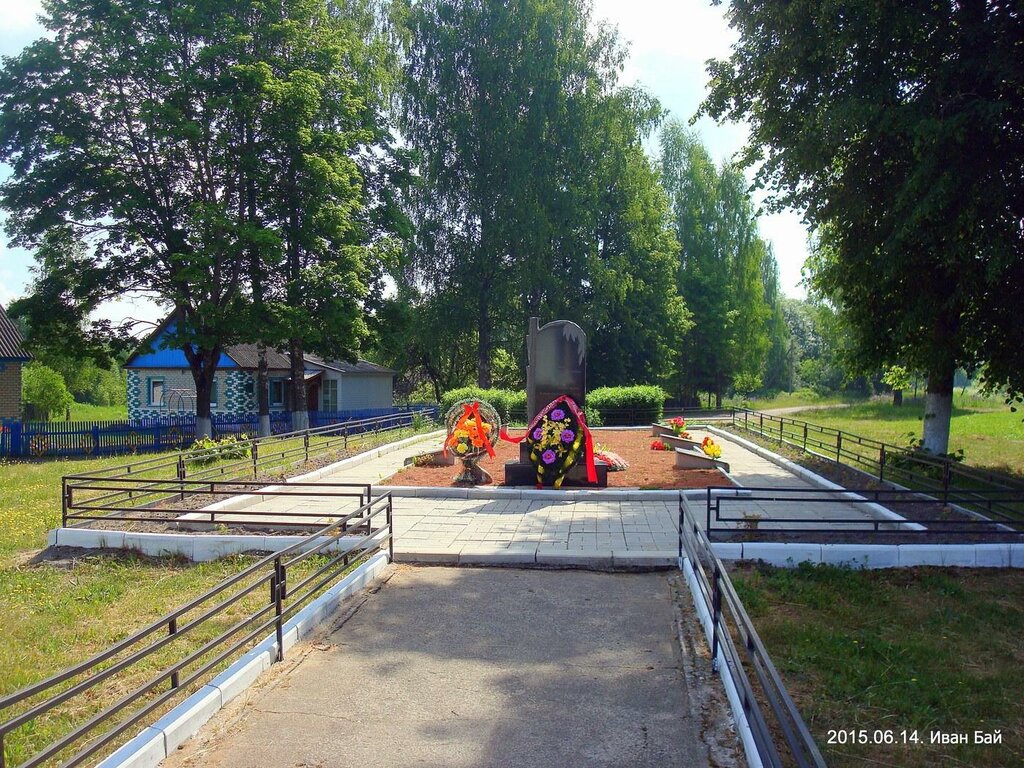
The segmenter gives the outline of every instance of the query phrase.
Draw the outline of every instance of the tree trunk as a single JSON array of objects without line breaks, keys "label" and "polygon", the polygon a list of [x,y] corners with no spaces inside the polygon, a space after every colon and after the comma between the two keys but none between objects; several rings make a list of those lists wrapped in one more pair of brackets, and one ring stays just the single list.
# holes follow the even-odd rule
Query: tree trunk
[{"label": "tree trunk", "polygon": [[189,364],[196,391],[196,439],[212,437],[212,422],[211,405],[212,387],[221,352],[219,346],[211,350],[197,349],[186,346],[183,351]]},{"label": "tree trunk", "polygon": [[925,451],[935,454],[948,453],[948,449],[954,385],[955,367],[950,363],[929,371],[927,381],[922,441],[922,446]]},{"label": "tree trunk", "polygon": [[903,403],[903,389],[894,389],[893,392],[893,403],[892,403],[894,407],[901,407]]},{"label": "tree trunk", "polygon": [[492,378],[490,354],[491,350],[491,321],[486,291],[481,291],[478,307],[479,311],[478,324],[478,359],[477,363],[478,373],[478,385],[482,388],[491,388]]},{"label": "tree trunk", "polygon": [[304,356],[302,340],[297,338],[293,338],[288,341],[291,364],[291,376],[292,380],[291,393],[291,403],[292,407],[291,424],[293,431],[298,431],[308,429],[309,421],[304,370]]},{"label": "tree trunk", "polygon": [[271,432],[268,368],[265,345],[259,343],[258,348],[257,388],[258,410],[258,436],[263,437],[269,436]]}]

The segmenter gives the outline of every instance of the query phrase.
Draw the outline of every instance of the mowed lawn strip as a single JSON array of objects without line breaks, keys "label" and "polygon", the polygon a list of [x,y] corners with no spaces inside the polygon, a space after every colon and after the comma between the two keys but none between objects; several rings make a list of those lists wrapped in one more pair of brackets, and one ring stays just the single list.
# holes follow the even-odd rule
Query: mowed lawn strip
[{"label": "mowed lawn strip", "polygon": [[[1012,767],[1024,765],[1024,708],[1020,705],[1024,683],[1024,572],[1017,570],[929,568],[881,570],[854,570],[806,564],[792,570],[746,564],[733,567],[731,576],[755,626],[830,766],[880,765],[913,768],[938,765]],[[975,730],[990,733],[1000,730],[1003,742],[999,746],[931,744],[931,733],[966,734],[973,742]],[[891,732],[898,744],[829,744],[829,730],[867,730],[870,741]],[[902,744],[903,731],[917,731],[922,744]]]},{"label": "mowed lawn strip", "polygon": [[[255,561],[250,557],[233,557],[211,563],[193,564],[179,559],[139,557],[131,553],[88,553],[54,563],[37,557],[45,549],[47,531],[60,525],[60,477],[125,464],[131,457],[117,456],[84,460],[59,459],[42,462],[0,462],[0,628],[0,697],[49,676],[97,653],[199,595]],[[147,679],[160,666],[182,656],[241,617],[246,609],[257,609],[269,600],[262,588],[236,606],[234,611],[127,674],[119,675],[113,684],[103,684],[85,699],[66,706],[5,738],[5,758],[14,766]],[[350,438],[348,453],[413,435],[425,427]],[[274,444],[267,457],[280,450],[302,448],[301,437]],[[234,463],[230,460],[192,467],[196,473]],[[294,584],[313,563],[290,574],[289,582]],[[142,459],[158,457],[175,458],[176,454],[146,454]],[[273,457],[270,472],[284,469]],[[342,444],[329,446],[341,458]],[[288,474],[305,471],[301,463]],[[313,438],[312,447],[323,439]]]},{"label": "mowed lawn strip", "polygon": [[[994,407],[981,401],[967,400],[955,405],[951,422],[950,451],[955,452],[963,448],[965,464],[1006,472],[1024,477],[1024,415],[1020,410],[1013,412],[1007,407]],[[791,413],[792,418],[886,442],[899,447],[907,446],[911,435],[920,439],[924,407],[920,401],[907,402],[901,407],[895,407],[889,402],[875,401],[868,403],[841,408]]]}]

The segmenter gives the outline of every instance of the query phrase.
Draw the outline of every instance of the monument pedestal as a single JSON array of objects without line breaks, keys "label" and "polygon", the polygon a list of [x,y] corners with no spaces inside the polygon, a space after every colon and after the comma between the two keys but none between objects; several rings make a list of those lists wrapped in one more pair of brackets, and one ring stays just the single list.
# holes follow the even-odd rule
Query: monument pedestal
[{"label": "monument pedestal", "polygon": [[[524,443],[520,443],[520,458],[518,462],[506,462],[505,467],[505,486],[527,486],[534,487],[536,483],[536,471],[529,459],[529,447]],[[563,480],[562,488],[606,488],[608,484],[608,477],[609,465],[596,459],[595,466],[598,481],[591,483],[587,478],[585,461],[582,456],[579,462],[572,468]],[[552,488],[547,483],[544,488]]]}]

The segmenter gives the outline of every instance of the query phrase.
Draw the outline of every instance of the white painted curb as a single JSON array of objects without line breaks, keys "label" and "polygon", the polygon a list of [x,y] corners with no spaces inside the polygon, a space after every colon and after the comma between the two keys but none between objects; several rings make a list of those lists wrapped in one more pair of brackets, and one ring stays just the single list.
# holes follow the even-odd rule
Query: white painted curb
[{"label": "white painted curb", "polygon": [[[706,430],[747,449],[794,474],[815,486],[825,490],[844,491],[844,488],[809,470],[777,454],[734,434],[715,427],[707,426]],[[879,518],[903,523],[899,529],[922,531],[927,529],[919,524],[910,522],[898,514],[874,502],[860,505],[872,510]],[[838,496],[852,501],[865,502],[864,497],[852,492],[844,492]]]},{"label": "white painted curb", "polygon": [[[300,550],[305,551],[322,543],[323,539],[300,535],[223,535],[183,533],[141,533],[85,528],[58,528],[50,531],[48,535],[49,546],[64,546],[86,548],[113,548],[133,550],[145,555],[154,557],[181,556],[195,562],[207,562],[233,555],[255,552],[276,552],[298,543],[307,542]],[[366,536],[356,534],[339,538],[336,543],[326,548],[327,552],[345,552]],[[386,535],[386,531],[381,530],[371,542]]]},{"label": "white painted curb", "polygon": [[[151,768],[157,765],[185,741],[195,735],[216,712],[252,685],[264,670],[270,667],[277,654],[276,636],[272,634],[188,698],[97,765],[96,768]],[[380,553],[349,574],[341,581],[303,609],[283,625],[283,645],[285,652],[332,615],[346,598],[378,580],[387,564],[387,553]]]},{"label": "white painted curb", "polygon": [[[757,751],[750,725],[734,682],[728,672],[728,664],[720,647],[716,658],[718,671],[727,695],[736,725],[750,768],[763,768],[763,764]],[[679,563],[686,579],[700,621],[704,629],[709,649],[712,642],[712,618],[703,602],[697,578],[689,559],[685,556]]]},{"label": "white painted curb", "polygon": [[[313,482],[339,470],[352,468],[384,455],[394,452],[414,443],[437,438],[446,433],[442,430],[416,435],[366,451],[301,475],[285,479],[281,484],[266,486],[260,490],[271,492],[285,490],[288,484],[294,483]],[[197,513],[203,512],[232,511],[243,509],[253,503],[263,500],[258,490],[251,493],[232,497],[209,505],[195,511]],[[370,485],[370,483],[361,483],[357,485]]]}]

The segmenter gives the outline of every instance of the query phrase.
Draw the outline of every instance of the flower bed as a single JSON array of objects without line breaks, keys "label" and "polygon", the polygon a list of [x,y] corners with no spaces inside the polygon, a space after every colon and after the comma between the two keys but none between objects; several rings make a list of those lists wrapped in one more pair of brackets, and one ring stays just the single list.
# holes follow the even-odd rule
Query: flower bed
[{"label": "flower bed", "polygon": [[[721,487],[733,487],[727,477],[717,470],[678,470],[674,468],[675,451],[654,451],[650,450],[651,436],[644,430],[603,430],[599,428],[593,430],[594,442],[621,456],[630,465],[626,471],[610,472],[608,476],[609,487],[629,487],[645,489],[663,489]],[[409,466],[380,483],[386,485],[413,486],[450,486],[456,470],[450,466]],[[519,447],[502,441],[495,444],[496,458],[484,457],[480,463],[493,477],[496,485],[504,484],[504,463],[519,459]]]}]

